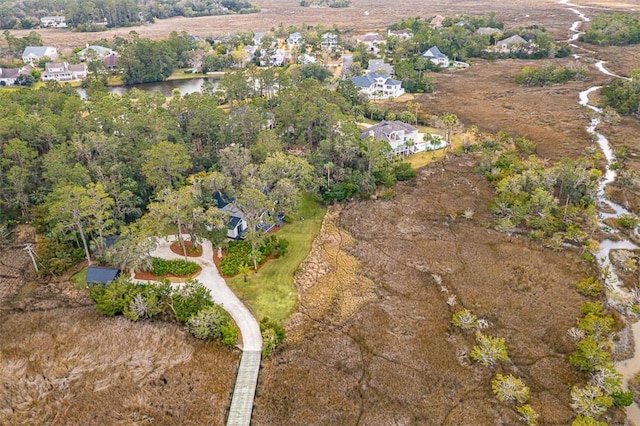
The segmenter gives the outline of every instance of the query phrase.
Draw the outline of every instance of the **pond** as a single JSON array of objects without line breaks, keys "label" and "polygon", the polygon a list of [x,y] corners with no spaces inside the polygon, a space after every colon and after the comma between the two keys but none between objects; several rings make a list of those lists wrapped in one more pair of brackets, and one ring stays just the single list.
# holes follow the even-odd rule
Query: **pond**
[{"label": "pond", "polygon": [[[121,95],[129,91],[134,88],[145,91],[152,92],[157,91],[161,93],[165,96],[171,96],[174,89],[178,89],[183,96],[191,93],[200,92],[203,84],[207,80],[212,82],[216,88],[220,78],[193,78],[195,79],[172,80],[168,81],[140,84],[128,86],[115,86],[107,88],[109,92]],[[78,86],[77,91],[82,99],[87,99],[86,89]]]}]

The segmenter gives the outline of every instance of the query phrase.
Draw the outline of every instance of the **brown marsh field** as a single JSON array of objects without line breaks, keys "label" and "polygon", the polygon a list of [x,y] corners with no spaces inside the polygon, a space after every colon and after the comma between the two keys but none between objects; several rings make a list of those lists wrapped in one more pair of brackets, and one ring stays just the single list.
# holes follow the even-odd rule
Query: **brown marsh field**
[{"label": "brown marsh field", "polygon": [[[398,185],[393,199],[364,201],[330,209],[313,249],[298,274],[299,308],[287,325],[288,339],[282,349],[263,362],[253,416],[254,425],[485,425],[517,423],[516,412],[491,396],[490,381],[494,372],[514,373],[531,387],[531,405],[540,413],[542,425],[567,425],[572,417],[569,389],[580,378],[565,359],[574,348],[565,331],[574,325],[582,299],[573,288],[573,283],[595,273],[592,265],[580,261],[576,252],[550,250],[520,237],[510,237],[492,230],[488,204],[494,195],[486,180],[472,172],[477,161],[473,156],[454,156],[420,170],[415,181]],[[20,247],[30,236],[18,234],[16,243],[0,248],[0,424],[224,424],[240,352],[197,342],[176,327],[162,323],[140,324],[97,316],[84,294],[62,278],[41,283],[31,277],[29,259]],[[578,92],[611,79],[595,71],[593,58],[606,59],[608,69],[625,76],[640,63],[640,46],[620,48],[597,48],[579,52],[592,71],[590,81],[543,88],[524,88],[514,84],[514,76],[530,61],[476,61],[466,71],[436,75],[436,92],[418,97],[423,114],[455,113],[465,127],[474,124],[486,132],[508,131],[536,141],[538,155],[551,161],[578,156],[594,144],[585,129],[590,114],[578,105]],[[44,42],[67,47],[82,45],[89,40],[137,31],[143,37],[162,37],[174,29],[202,35],[248,30],[267,30],[278,25],[321,24],[364,31],[383,27],[407,16],[495,13],[508,26],[542,24],[563,40],[576,16],[554,1],[408,1],[354,0],[348,9],[300,8],[295,0],[258,0],[261,14],[187,19],[177,18],[150,25],[95,34],[43,31]],[[454,294],[459,306],[465,306],[490,321],[490,334],[505,337],[511,358],[496,372],[470,364],[467,357],[474,338],[450,326],[452,309],[445,301]],[[624,166],[639,170],[638,120],[626,119],[618,126],[602,127],[615,147],[626,146],[630,154]],[[593,7],[584,12],[596,14],[602,9],[632,10],[636,1],[575,1]],[[640,205],[637,194],[628,194],[631,205]],[[433,279],[440,275],[446,292]],[[403,99],[394,101],[403,110]]]}]

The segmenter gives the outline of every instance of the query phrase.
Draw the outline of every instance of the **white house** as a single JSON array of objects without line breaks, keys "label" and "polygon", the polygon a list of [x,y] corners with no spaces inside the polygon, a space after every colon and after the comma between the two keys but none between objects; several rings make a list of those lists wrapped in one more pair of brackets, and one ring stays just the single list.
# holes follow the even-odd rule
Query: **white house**
[{"label": "white house", "polygon": [[530,44],[524,39],[520,35],[515,35],[502,40],[496,42],[495,49],[500,52],[504,53],[508,53],[521,48]]},{"label": "white house", "polygon": [[410,31],[405,29],[397,30],[393,30],[389,29],[387,33],[388,37],[394,37],[399,38],[404,40],[408,40],[412,38],[414,34]]},{"label": "white house", "polygon": [[433,46],[421,55],[423,58],[428,59],[434,64],[443,67],[447,67],[449,64],[449,58],[439,50],[437,46]]},{"label": "white house", "polygon": [[46,57],[52,60],[57,59],[58,55],[57,49],[55,47],[45,46],[27,46],[22,55],[22,59],[24,63],[28,63],[32,64],[34,61],[37,62],[44,57]]},{"label": "white house", "polygon": [[327,32],[321,35],[321,41],[320,45],[322,49],[331,50],[336,49],[338,46],[338,36],[335,34],[331,32]]},{"label": "white house", "polygon": [[366,45],[368,51],[376,54],[380,52],[379,45],[384,42],[383,38],[379,34],[375,33],[368,33],[363,36],[358,38],[356,42],[361,43]]},{"label": "white house", "polygon": [[303,65],[312,64],[317,62],[317,58],[313,56],[306,53],[304,53],[298,57],[298,62]]},{"label": "white house", "polygon": [[396,98],[403,95],[405,92],[401,85],[402,82],[391,78],[390,74],[384,73],[369,72],[365,75],[351,78],[351,80],[356,87],[370,99],[381,99]]},{"label": "white house", "polygon": [[67,28],[66,20],[66,16],[47,16],[40,18],[41,27],[50,28]]},{"label": "white house", "polygon": [[15,84],[15,80],[20,76],[30,74],[31,70],[33,69],[33,65],[26,65],[25,67],[19,68],[3,68],[5,69],[0,68],[0,85],[6,86],[10,86]]},{"label": "white house", "polygon": [[301,33],[297,32],[296,32],[290,34],[286,41],[287,45],[290,47],[296,46],[300,46],[304,43]]},{"label": "white house", "polygon": [[46,63],[45,70],[41,75],[42,81],[49,81],[53,80],[58,81],[64,81],[81,80],[87,77],[87,66],[84,64],[69,64],[65,61],[60,63]]},{"label": "white house", "polygon": [[286,52],[284,49],[280,49],[270,50],[262,49],[260,52],[260,66],[267,66],[278,67],[284,65],[286,58]]},{"label": "white house", "polygon": [[429,135],[425,138],[424,134],[418,132],[418,129],[406,123],[397,121],[383,121],[375,125],[368,128],[361,132],[361,139],[365,139],[368,137],[373,137],[377,140],[388,142],[393,153],[399,155],[407,155],[419,152],[441,148],[447,144],[437,135]]}]

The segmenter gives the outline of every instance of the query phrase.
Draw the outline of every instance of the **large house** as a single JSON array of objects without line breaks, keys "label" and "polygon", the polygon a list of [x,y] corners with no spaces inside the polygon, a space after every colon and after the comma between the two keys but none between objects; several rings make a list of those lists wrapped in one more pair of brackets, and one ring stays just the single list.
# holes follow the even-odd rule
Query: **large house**
[{"label": "large house", "polygon": [[381,99],[396,98],[404,94],[405,92],[401,85],[402,82],[397,80],[392,79],[390,74],[386,73],[369,72],[363,76],[352,77],[351,80],[356,87],[363,93],[367,95],[369,99]]},{"label": "large house", "polygon": [[517,50],[521,48],[529,45],[529,43],[519,35],[515,35],[502,40],[496,42],[495,49],[502,53],[509,53]]},{"label": "large house", "polygon": [[28,63],[32,64],[35,60],[36,63],[45,57],[53,60],[57,59],[58,55],[57,49],[55,47],[45,46],[27,46],[22,55],[22,59],[24,63]]},{"label": "large house", "polygon": [[321,41],[320,45],[322,49],[330,50],[335,49],[338,47],[338,36],[335,34],[331,32],[327,32],[321,35]]},{"label": "large house", "polygon": [[380,59],[370,59],[368,65],[367,71],[374,72],[384,72],[393,75],[394,71],[393,66],[384,62],[384,60]]},{"label": "large house", "polygon": [[371,52],[375,54],[379,53],[380,49],[379,50],[379,45],[384,42],[383,38],[379,34],[375,33],[368,33],[358,38],[356,42],[366,45],[367,51]]},{"label": "large house", "polygon": [[40,18],[41,27],[50,28],[67,28],[66,20],[66,16],[47,16]]},{"label": "large house", "polygon": [[298,32],[295,32],[290,34],[286,41],[287,45],[290,47],[296,46],[300,46],[304,43],[302,35]]},{"label": "large house", "polygon": [[101,59],[115,52],[112,49],[105,47],[97,45],[89,45],[87,44],[85,48],[81,50],[77,53],[78,57],[81,61]]},{"label": "large house", "polygon": [[221,192],[217,191],[214,194],[214,198],[219,209],[229,215],[229,220],[227,224],[227,237],[233,239],[240,239],[243,233],[248,229],[248,225],[241,210],[234,204],[234,199]]},{"label": "large house", "polygon": [[31,65],[27,65],[21,68],[3,68],[5,69],[0,68],[0,85],[5,86],[10,86],[15,84],[16,79],[20,76],[25,75],[29,75],[34,67]]},{"label": "large house", "polygon": [[404,40],[408,40],[412,38],[414,34],[410,31],[406,29],[397,30],[393,30],[389,29],[388,32],[388,37],[394,37],[399,38]]},{"label": "large house", "polygon": [[418,132],[417,128],[401,121],[383,121],[368,128],[361,132],[361,139],[372,137],[377,140],[387,142],[390,146],[394,154],[401,155],[407,155],[432,149],[437,149],[446,145],[442,138],[436,135],[428,135],[427,141],[424,134]]},{"label": "large house", "polygon": [[65,61],[60,63],[46,63],[45,70],[41,75],[42,81],[50,81],[54,80],[59,82],[64,81],[81,80],[87,77],[87,66],[84,64],[69,64]]},{"label": "large house", "polygon": [[430,60],[434,64],[443,67],[447,67],[449,64],[449,58],[439,50],[437,46],[433,46],[423,53],[422,57]]}]

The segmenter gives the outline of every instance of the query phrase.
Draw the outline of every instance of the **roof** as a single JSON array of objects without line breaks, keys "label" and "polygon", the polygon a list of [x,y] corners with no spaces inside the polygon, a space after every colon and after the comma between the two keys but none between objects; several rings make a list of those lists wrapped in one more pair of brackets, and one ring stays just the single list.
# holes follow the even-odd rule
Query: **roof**
[{"label": "roof", "polygon": [[372,71],[375,72],[381,70],[389,74],[393,74],[393,66],[384,62],[384,60],[380,59],[370,59],[369,62],[368,67],[368,71]]},{"label": "roof", "polygon": [[87,68],[85,64],[68,64],[68,70],[73,72],[74,71],[86,71]]},{"label": "roof", "polygon": [[0,67],[0,78],[14,78],[18,76],[19,76],[20,69],[16,68],[7,68],[1,69]]},{"label": "roof", "polygon": [[499,41],[495,44],[504,45],[521,44],[525,44],[528,42],[520,36],[519,35],[515,35]]},{"label": "roof", "polygon": [[43,46],[27,46],[24,51],[22,57],[28,56],[43,57],[47,53],[47,49],[56,49],[51,47]]},{"label": "roof", "polygon": [[119,269],[110,267],[90,266],[87,268],[86,281],[87,284],[107,284],[111,282],[119,275],[120,271]]},{"label": "roof", "polygon": [[231,216],[227,226],[228,226],[229,229],[234,229],[240,224],[242,219],[240,217],[232,216]]},{"label": "roof", "polygon": [[378,41],[382,40],[382,38],[379,34],[375,33],[368,33],[364,35],[362,39],[363,42],[371,42]]},{"label": "roof", "polygon": [[370,136],[374,136],[378,140],[389,141],[389,135],[393,132],[403,131],[407,133],[413,133],[418,129],[406,123],[397,120],[395,121],[383,121],[375,125],[368,128],[361,132],[361,139],[365,139]]},{"label": "roof", "polygon": [[425,52],[424,52],[422,56],[426,58],[441,59],[447,59],[447,56],[442,53],[438,48],[437,46],[432,46],[432,47]]},{"label": "roof", "polygon": [[105,64],[109,67],[113,67],[117,66],[119,59],[119,57],[114,53],[111,54],[104,57]]},{"label": "roof", "polygon": [[119,235],[112,235],[110,236],[106,236],[105,239],[105,244],[107,248],[112,246],[116,243],[119,238]]},{"label": "roof", "polygon": [[107,55],[111,53],[113,51],[109,48],[97,45],[89,45],[77,53],[79,54],[78,55],[82,56],[87,54],[89,51],[93,51],[99,54],[100,55]]},{"label": "roof", "polygon": [[389,85],[399,85],[403,82],[396,80],[392,79],[388,73],[384,73],[368,72],[365,76],[360,76],[352,77],[351,80],[356,87],[364,88],[368,88],[375,83],[378,78],[385,78],[384,84]]},{"label": "roof", "polygon": [[234,201],[234,199],[226,194],[223,193],[219,191],[215,191],[213,195],[214,199],[216,202],[218,208],[222,209]]},{"label": "roof", "polygon": [[503,31],[497,28],[489,27],[479,27],[475,32],[476,34],[487,35],[497,34],[501,34],[504,32]]}]

